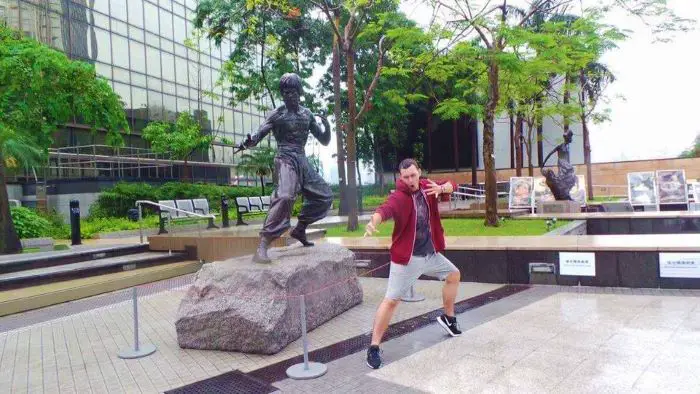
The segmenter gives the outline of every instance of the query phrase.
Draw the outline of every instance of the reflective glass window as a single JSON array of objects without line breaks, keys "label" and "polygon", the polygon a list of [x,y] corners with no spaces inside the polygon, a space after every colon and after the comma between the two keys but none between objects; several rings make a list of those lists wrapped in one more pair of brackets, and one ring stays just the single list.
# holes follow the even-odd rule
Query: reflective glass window
[{"label": "reflective glass window", "polygon": [[128,26],[126,23],[113,18],[111,20],[111,29],[112,31],[120,34],[126,36],[128,35]]},{"label": "reflective glass window", "polygon": [[147,82],[148,88],[153,90],[162,91],[161,80],[162,79],[151,77],[147,77]]},{"label": "reflective glass window", "polygon": [[175,81],[175,71],[174,56],[170,54],[165,52],[161,52],[162,58],[162,67],[163,79],[171,81]]},{"label": "reflective glass window", "polygon": [[130,0],[128,3],[128,19],[129,23],[139,27],[143,27],[143,2],[139,0]]},{"label": "reflective glass window", "polygon": [[184,58],[176,57],[176,76],[178,84],[188,85],[188,75],[187,62]]},{"label": "reflective glass window", "polygon": [[134,85],[141,87],[146,87],[146,76],[142,74],[134,72],[131,72],[131,83]]},{"label": "reflective glass window", "polygon": [[157,34],[159,33],[159,23],[158,19],[159,17],[158,8],[150,3],[146,2],[144,4],[144,10],[145,26],[146,30],[150,31]]},{"label": "reflective glass window", "polygon": [[147,45],[147,73],[152,76],[161,77],[160,51],[157,49]]},{"label": "reflective glass window", "polygon": [[109,15],[110,13],[109,9],[110,1],[111,0],[97,0],[93,2],[92,8],[93,10],[98,11],[104,14]]},{"label": "reflective glass window", "polygon": [[129,74],[130,75],[129,71],[118,67],[114,67],[113,70],[113,76],[114,80],[119,81],[126,83],[130,82]]},{"label": "reflective glass window", "polygon": [[162,93],[157,92],[148,90],[148,99],[149,117],[153,120],[163,120],[163,97]]},{"label": "reflective glass window", "polygon": [[132,26],[129,26],[129,37],[134,40],[141,42],[145,41],[144,40],[144,31],[140,28]]},{"label": "reflective glass window", "polygon": [[163,9],[159,9],[160,17],[160,28],[161,36],[171,39],[173,38],[173,22],[172,17],[173,19],[172,13],[169,12]]},{"label": "reflective glass window", "polygon": [[145,49],[144,45],[138,42],[130,41],[130,51],[131,69],[142,73],[146,73]]},{"label": "reflective glass window", "polygon": [[[110,6],[111,14],[110,14],[113,18],[117,18],[126,21],[127,19],[127,15],[126,0],[110,0]],[[101,0],[96,0],[95,3],[99,3]]]},{"label": "reflective glass window", "polygon": [[175,16],[174,19],[173,31],[174,35],[174,41],[178,44],[183,44],[187,36],[185,19],[177,16]]},{"label": "reflective glass window", "polygon": [[189,88],[178,84],[176,87],[176,93],[178,97],[187,98],[189,98]]},{"label": "reflective glass window", "polygon": [[[51,10],[59,14],[63,14],[64,13],[63,0],[48,0],[49,8]],[[13,3],[17,1],[13,0],[10,0],[9,2],[7,1],[0,1],[0,3]]]},{"label": "reflective glass window", "polygon": [[97,13],[93,13],[93,15],[94,25],[105,29],[108,30],[110,29],[110,18],[104,15]]},{"label": "reflective glass window", "polygon": [[[91,58],[106,63],[112,63],[111,56],[111,49],[110,34],[105,30],[98,28],[93,28],[95,36],[95,41],[94,45],[90,45],[91,50],[95,52],[94,54],[93,52]],[[91,36],[89,36],[91,41],[92,40]]]},{"label": "reflective glass window", "polygon": [[184,18],[186,14],[185,12],[185,8],[183,5],[176,3],[174,3],[173,6],[173,14],[176,16],[182,17]]},{"label": "reflective glass window", "polygon": [[172,0],[159,0],[159,5],[163,8],[167,9],[168,10],[172,10]]},{"label": "reflective glass window", "polygon": [[132,108],[131,103],[131,95],[130,88],[128,85],[115,82],[114,85],[114,91],[121,97],[121,101],[125,103],[124,108],[128,109]]},{"label": "reflective glass window", "polygon": [[229,133],[233,133],[235,132],[235,128],[233,115],[233,111],[229,108],[224,108],[223,113],[224,111],[225,124],[225,128],[224,130]]},{"label": "reflective glass window", "polygon": [[103,63],[99,62],[95,62],[95,67],[97,74],[111,80],[112,78],[112,67],[108,64]]},{"label": "reflective glass window", "polygon": [[179,56],[187,58],[187,50],[185,46],[179,44],[175,44],[175,49],[174,53]]},{"label": "reflective glass window", "polygon": [[128,68],[129,66],[129,48],[127,39],[113,33],[112,35],[112,42],[113,64],[121,67]]},{"label": "reflective glass window", "polygon": [[163,97],[164,116],[166,121],[173,122],[176,120],[177,112],[177,101],[175,96],[164,94]]},{"label": "reflective glass window", "polygon": [[148,104],[148,98],[146,89],[136,87],[132,87],[132,102],[133,108],[147,108]]},{"label": "reflective glass window", "polygon": [[176,95],[176,91],[175,84],[170,82],[164,81],[163,82],[163,92],[166,93],[173,95]]},{"label": "reflective glass window", "polygon": [[189,113],[190,111],[189,104],[189,100],[178,96],[177,99],[177,108],[178,112],[185,112]]},{"label": "reflective glass window", "polygon": [[71,55],[85,59],[89,59],[90,52],[88,49],[88,38],[89,36],[88,31],[89,27],[87,23],[75,20],[71,20],[70,23],[71,27],[70,34]]},{"label": "reflective glass window", "polygon": [[156,47],[160,47],[160,38],[156,35],[149,32],[146,32],[146,43],[152,46]]}]

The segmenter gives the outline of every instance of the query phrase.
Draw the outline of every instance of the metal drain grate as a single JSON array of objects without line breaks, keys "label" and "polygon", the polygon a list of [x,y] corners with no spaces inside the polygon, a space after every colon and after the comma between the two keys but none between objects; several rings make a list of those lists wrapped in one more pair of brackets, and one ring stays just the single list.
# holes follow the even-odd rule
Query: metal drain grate
[{"label": "metal drain grate", "polygon": [[279,391],[275,387],[251,376],[236,370],[207,379],[165,392],[167,394],[193,394],[197,393],[208,394],[265,394]]}]

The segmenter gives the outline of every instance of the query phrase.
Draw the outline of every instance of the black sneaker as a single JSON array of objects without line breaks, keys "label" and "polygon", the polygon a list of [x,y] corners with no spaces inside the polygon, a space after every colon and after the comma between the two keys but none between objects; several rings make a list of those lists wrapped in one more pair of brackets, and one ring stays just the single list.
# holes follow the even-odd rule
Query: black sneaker
[{"label": "black sneaker", "polygon": [[448,334],[454,337],[462,335],[462,333],[459,328],[456,317],[451,317],[443,314],[443,315],[437,318],[437,322],[446,330]]},{"label": "black sneaker", "polygon": [[375,369],[379,369],[382,364],[380,353],[381,353],[379,347],[375,345],[369,347],[367,354],[367,364],[370,368]]}]

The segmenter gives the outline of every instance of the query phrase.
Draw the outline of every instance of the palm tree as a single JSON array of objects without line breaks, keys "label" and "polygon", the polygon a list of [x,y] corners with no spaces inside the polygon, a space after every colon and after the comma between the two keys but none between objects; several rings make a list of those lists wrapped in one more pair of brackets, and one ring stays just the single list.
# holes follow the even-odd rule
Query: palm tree
[{"label": "palm tree", "polygon": [[237,167],[240,170],[247,173],[252,173],[260,177],[262,188],[262,194],[265,195],[264,177],[272,174],[274,166],[275,149],[268,147],[260,147],[248,153],[243,154]]},{"label": "palm tree", "polygon": [[615,76],[604,64],[597,62],[592,62],[579,72],[579,83],[580,87],[579,92],[580,117],[582,125],[584,148],[584,162],[586,166],[587,190],[587,196],[590,201],[593,197],[593,189],[590,140],[588,126],[588,121],[593,115],[598,102],[607,86],[615,81]]}]

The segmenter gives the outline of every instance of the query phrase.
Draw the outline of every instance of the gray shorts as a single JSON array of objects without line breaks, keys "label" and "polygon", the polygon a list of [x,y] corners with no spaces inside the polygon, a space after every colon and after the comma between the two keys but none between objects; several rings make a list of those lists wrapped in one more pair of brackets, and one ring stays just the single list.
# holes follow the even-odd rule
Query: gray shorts
[{"label": "gray shorts", "polygon": [[458,268],[440,253],[433,253],[424,257],[412,256],[407,265],[403,265],[392,262],[390,265],[390,271],[385,298],[397,300],[404,296],[415,283],[421,275],[425,275],[435,277],[441,280],[445,280],[450,273],[459,272]]}]

